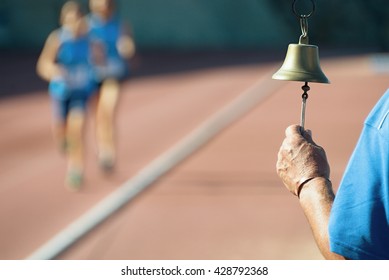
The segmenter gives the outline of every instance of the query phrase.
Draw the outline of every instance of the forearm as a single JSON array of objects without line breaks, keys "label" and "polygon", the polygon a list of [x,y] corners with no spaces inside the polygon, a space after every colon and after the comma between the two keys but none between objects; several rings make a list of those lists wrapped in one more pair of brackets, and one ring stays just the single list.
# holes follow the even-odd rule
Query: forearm
[{"label": "forearm", "polygon": [[49,82],[52,78],[62,74],[61,68],[56,62],[56,58],[58,49],[60,44],[57,32],[53,31],[49,36],[47,40],[40,56],[39,56],[36,68],[37,74],[43,79]]},{"label": "forearm", "polygon": [[49,82],[50,81],[55,77],[61,74],[60,69],[54,62],[53,62],[43,59],[39,61],[38,62],[37,67],[36,69],[39,76],[43,79]]},{"label": "forearm", "polygon": [[309,222],[316,242],[323,256],[327,259],[344,259],[342,256],[335,254],[330,251],[329,243],[328,226],[331,209],[335,197],[333,191],[331,182],[323,177],[317,177],[306,183],[301,190],[299,198],[301,206]]}]

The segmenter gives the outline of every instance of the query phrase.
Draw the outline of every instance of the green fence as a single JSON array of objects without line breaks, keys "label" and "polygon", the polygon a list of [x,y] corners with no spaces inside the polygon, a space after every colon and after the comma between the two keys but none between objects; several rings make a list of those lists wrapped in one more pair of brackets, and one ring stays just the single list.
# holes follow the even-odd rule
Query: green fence
[{"label": "green fence", "polygon": [[[276,48],[285,48],[285,44],[297,41],[300,33],[298,22],[291,11],[292,0],[122,0],[118,0],[119,14],[131,24],[138,48],[145,50],[221,50]],[[361,47],[376,47],[382,49],[388,49],[389,41],[389,7],[384,0],[346,0],[340,2],[336,0],[316,0],[317,9],[310,21],[310,36],[312,43],[323,45]],[[49,32],[58,26],[58,13],[64,0],[0,0],[0,49],[17,48],[40,49]],[[301,1],[303,4],[310,5],[310,1]],[[80,0],[86,7],[87,0]]]}]

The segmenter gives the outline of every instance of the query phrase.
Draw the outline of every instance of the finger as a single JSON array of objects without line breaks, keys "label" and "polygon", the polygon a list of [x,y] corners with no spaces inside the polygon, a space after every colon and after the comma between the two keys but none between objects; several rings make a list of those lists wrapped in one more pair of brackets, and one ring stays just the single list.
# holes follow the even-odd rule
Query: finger
[{"label": "finger", "polygon": [[308,142],[303,135],[304,131],[304,129],[299,125],[292,125],[288,127],[285,132],[286,136],[284,144],[289,144],[289,146],[298,146],[305,142]]},{"label": "finger", "polygon": [[305,130],[303,133],[303,137],[310,143],[316,145],[314,146],[318,146],[315,142],[312,137],[312,131],[310,130]]},{"label": "finger", "polygon": [[304,130],[302,134],[303,137],[309,142],[313,143],[312,135],[312,131],[310,130]]}]

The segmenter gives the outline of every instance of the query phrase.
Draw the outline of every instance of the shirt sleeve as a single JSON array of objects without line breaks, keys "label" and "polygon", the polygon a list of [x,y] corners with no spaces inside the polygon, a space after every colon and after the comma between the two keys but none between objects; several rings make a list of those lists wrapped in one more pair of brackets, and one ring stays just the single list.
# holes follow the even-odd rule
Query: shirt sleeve
[{"label": "shirt sleeve", "polygon": [[389,259],[389,159],[389,93],[386,93],[367,118],[363,130],[349,162],[342,180],[332,208],[329,225],[330,247],[331,251],[351,259]]}]

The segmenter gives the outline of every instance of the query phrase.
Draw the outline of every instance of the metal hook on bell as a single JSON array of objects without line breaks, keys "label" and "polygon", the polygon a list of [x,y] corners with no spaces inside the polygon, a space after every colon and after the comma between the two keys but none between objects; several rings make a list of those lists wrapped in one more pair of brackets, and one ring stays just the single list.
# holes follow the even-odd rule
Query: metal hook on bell
[{"label": "metal hook on bell", "polygon": [[293,0],[292,6],[292,10],[294,14],[295,14],[297,18],[305,17],[307,18],[311,17],[314,13],[316,9],[316,6],[314,1],[312,0],[310,0],[311,4],[312,4],[312,8],[309,14],[305,15],[302,15],[297,12],[296,5],[298,0]]},{"label": "metal hook on bell", "polygon": [[295,5],[298,0],[294,0],[292,8],[294,13],[300,20],[301,34],[298,44],[289,44],[285,59],[281,67],[272,77],[273,79],[289,81],[301,81],[305,83],[302,88],[304,92],[302,97],[301,125],[304,129],[306,101],[308,97],[307,93],[310,89],[308,85],[309,82],[322,83],[330,83],[320,67],[318,46],[309,44],[308,29],[308,18],[315,12],[315,4],[313,0],[311,0],[313,7],[311,12],[307,15],[298,15]]}]

